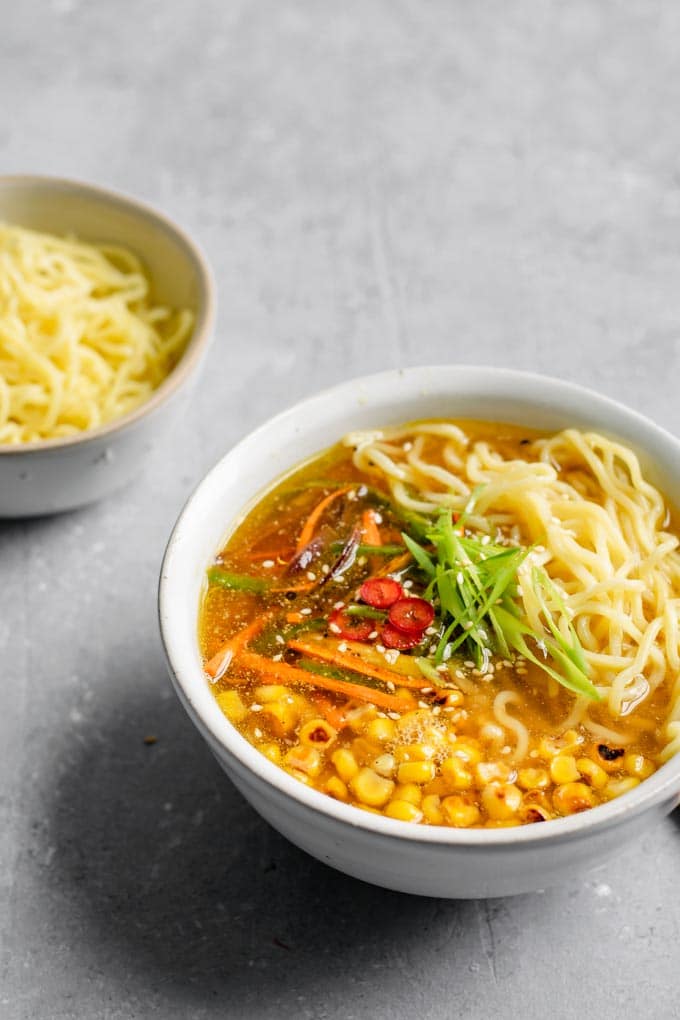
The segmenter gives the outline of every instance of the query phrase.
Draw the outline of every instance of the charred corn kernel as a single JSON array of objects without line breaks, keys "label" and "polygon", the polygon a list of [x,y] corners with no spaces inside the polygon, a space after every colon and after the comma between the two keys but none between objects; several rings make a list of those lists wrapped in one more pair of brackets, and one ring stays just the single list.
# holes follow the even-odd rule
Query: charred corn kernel
[{"label": "charred corn kernel", "polygon": [[396,724],[392,719],[379,717],[374,719],[369,722],[364,731],[365,735],[368,739],[383,743],[394,740],[396,733]]},{"label": "charred corn kernel", "polygon": [[313,777],[318,776],[322,769],[323,765],[323,759],[321,754],[316,748],[302,745],[297,745],[289,750],[284,757],[285,764],[292,768],[299,770]]},{"label": "charred corn kernel", "polygon": [[519,812],[519,817],[522,823],[527,824],[531,824],[548,820],[552,817],[551,813],[544,807],[533,804],[523,804]]},{"label": "charred corn kernel", "polygon": [[591,807],[595,804],[595,798],[592,789],[583,782],[571,782],[558,787],[553,795],[553,805],[558,814],[567,815],[579,812]]},{"label": "charred corn kernel", "polygon": [[348,790],[346,785],[338,776],[332,776],[327,780],[325,787],[325,792],[332,797],[341,801],[347,801],[349,798]]},{"label": "charred corn kernel", "polygon": [[423,817],[423,812],[419,808],[407,801],[397,799],[389,802],[385,809],[385,814],[394,819],[410,822],[420,822]]},{"label": "charred corn kernel", "polygon": [[331,760],[337,771],[340,778],[347,784],[359,771],[359,766],[353,753],[346,748],[342,748],[335,751],[331,756]]},{"label": "charred corn kernel", "polygon": [[435,757],[437,752],[435,747],[429,743],[416,743],[412,744],[402,745],[395,750],[395,755],[398,762],[407,762],[429,760]]},{"label": "charred corn kernel", "polygon": [[399,765],[397,775],[400,783],[417,783],[424,784],[434,779],[436,772],[435,762],[422,760],[404,762]]},{"label": "charred corn kernel", "polygon": [[254,693],[256,702],[265,703],[281,701],[285,701],[290,694],[289,689],[282,685],[269,684],[265,685],[260,685],[256,687]]},{"label": "charred corn kernel", "polygon": [[592,787],[599,790],[606,786],[608,779],[608,774],[595,762],[589,758],[584,757],[577,759],[576,764],[583,779]]},{"label": "charred corn kernel", "polygon": [[391,754],[384,754],[380,755],[371,762],[371,766],[378,774],[388,778],[393,776],[396,766],[395,757]]},{"label": "charred corn kernel", "polygon": [[616,748],[603,744],[598,744],[591,752],[592,759],[608,774],[620,772],[623,767],[623,762],[625,755],[624,748]]},{"label": "charred corn kernel", "polygon": [[234,690],[224,690],[218,692],[216,696],[217,701],[222,711],[230,721],[235,723],[243,720],[248,714],[248,709],[242,700],[238,692]]},{"label": "charred corn kernel", "polygon": [[395,788],[394,782],[379,775],[370,768],[365,767],[360,769],[350,781],[349,785],[357,799],[369,806],[378,808],[383,807],[390,798]]},{"label": "charred corn kernel", "polygon": [[546,789],[550,782],[550,778],[548,773],[545,769],[539,768],[530,768],[532,767],[519,770],[516,782],[519,787],[525,791]]},{"label": "charred corn kernel", "polygon": [[346,724],[355,732],[363,732],[368,724],[376,717],[377,713],[376,707],[370,704],[366,704],[353,709],[348,712],[345,717]]},{"label": "charred corn kernel", "polygon": [[444,823],[444,817],[441,808],[441,801],[439,796],[435,795],[430,795],[423,798],[422,803],[423,814],[426,820],[431,824],[440,825]]},{"label": "charred corn kernel", "polygon": [[444,820],[449,824],[456,827],[468,827],[477,824],[481,819],[479,810],[475,804],[467,801],[461,795],[452,795],[443,799],[441,803],[441,809],[444,816]]},{"label": "charred corn kernel", "polygon": [[295,706],[283,701],[279,702],[264,703],[262,709],[259,714],[259,718],[267,722],[275,735],[282,737],[291,734],[298,722],[299,715]]},{"label": "charred corn kernel", "polygon": [[493,782],[485,786],[481,795],[482,804],[487,814],[491,820],[507,820],[516,815],[522,804],[522,795],[518,787],[513,784],[498,782]]},{"label": "charred corn kernel", "polygon": [[302,744],[319,748],[324,748],[330,746],[334,741],[337,735],[337,732],[325,719],[319,718],[313,718],[302,726],[299,732],[299,739]]},{"label": "charred corn kernel", "polygon": [[271,742],[260,745],[259,749],[265,756],[275,764],[280,765],[282,757],[281,747],[274,742]]},{"label": "charred corn kernel", "polygon": [[654,765],[641,754],[629,753],[623,757],[624,767],[629,774],[640,779],[648,778],[654,771]]},{"label": "charred corn kernel", "polygon": [[462,759],[453,755],[441,763],[441,774],[453,790],[468,790],[473,786],[474,780],[473,774]]},{"label": "charred corn kernel", "polygon": [[482,759],[481,750],[477,742],[470,738],[457,738],[450,744],[449,753],[458,757],[468,763],[473,765],[479,763]]},{"label": "charred corn kernel", "polygon": [[422,795],[421,787],[414,783],[407,783],[405,784],[400,784],[395,788],[394,795],[394,799],[404,800],[416,806],[421,803]]},{"label": "charred corn kernel", "polygon": [[560,785],[571,782],[577,782],[580,778],[580,773],[577,767],[575,759],[571,755],[561,754],[552,759],[550,766],[550,773],[551,777],[555,783]]},{"label": "charred corn kernel", "polygon": [[475,774],[480,785],[486,785],[492,782],[498,782],[503,783],[509,781],[512,775],[514,780],[513,770],[504,762],[480,762],[475,765]]},{"label": "charred corn kernel", "polygon": [[636,787],[640,782],[640,778],[633,776],[626,776],[628,777],[610,779],[602,792],[607,799],[612,799],[621,795]]}]

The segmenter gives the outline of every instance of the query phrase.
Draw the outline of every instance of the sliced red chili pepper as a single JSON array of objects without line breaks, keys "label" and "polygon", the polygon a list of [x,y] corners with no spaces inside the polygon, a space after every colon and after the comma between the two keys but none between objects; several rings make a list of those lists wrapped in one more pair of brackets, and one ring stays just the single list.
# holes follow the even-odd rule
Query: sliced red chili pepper
[{"label": "sliced red chili pepper", "polygon": [[423,632],[413,632],[409,635],[388,623],[381,629],[380,639],[383,645],[389,648],[400,650],[404,650],[412,648],[419,644],[422,640]]},{"label": "sliced red chili pepper", "polygon": [[408,634],[416,633],[421,634],[432,622],[435,616],[433,605],[424,599],[416,598],[402,598],[395,602],[390,608],[388,616],[389,622],[398,629]]},{"label": "sliced red chili pepper", "polygon": [[375,608],[382,609],[389,608],[403,596],[403,588],[396,580],[387,578],[371,578],[365,581],[360,588],[359,595],[362,601]]},{"label": "sliced red chili pepper", "polygon": [[367,641],[375,629],[376,624],[375,620],[354,616],[347,613],[345,609],[341,608],[333,612],[329,618],[329,629],[334,636],[357,641]]}]

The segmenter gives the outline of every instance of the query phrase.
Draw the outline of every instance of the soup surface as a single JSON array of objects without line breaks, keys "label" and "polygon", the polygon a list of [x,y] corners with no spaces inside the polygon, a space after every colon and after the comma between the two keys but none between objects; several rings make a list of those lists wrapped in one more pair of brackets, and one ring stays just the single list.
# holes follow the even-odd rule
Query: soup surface
[{"label": "soup surface", "polygon": [[633,453],[598,436],[570,431],[551,437],[507,424],[466,422],[427,422],[353,435],[284,478],[248,512],[208,570],[198,629],[205,670],[222,711],[250,743],[297,779],[341,801],[400,820],[432,825],[494,827],[544,821],[598,805],[633,788],[677,749],[680,559],[664,499],[640,475]]}]

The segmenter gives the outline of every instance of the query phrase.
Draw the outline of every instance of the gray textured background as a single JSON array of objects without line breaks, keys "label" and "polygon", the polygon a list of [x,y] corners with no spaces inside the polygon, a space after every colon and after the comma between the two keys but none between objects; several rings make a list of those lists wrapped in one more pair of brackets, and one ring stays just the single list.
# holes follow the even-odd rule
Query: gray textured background
[{"label": "gray textured background", "polygon": [[453,360],[534,368],[590,384],[680,432],[677,390],[680,355],[680,7],[672,2],[358,2],[332,3],[0,0],[0,168],[65,174],[119,187],[163,207],[201,240],[214,266],[222,304],[216,341],[188,415],[136,485],[99,506],[50,520],[0,524],[1,1018],[214,1018],[382,1020],[404,1017],[675,1017],[680,986],[679,820],[672,816],[608,871],[545,893],[485,903],[420,900],[374,889],[333,873],[288,845],[255,816],[223,777],[168,688],[155,627],[155,588],[163,546],[182,502],[205,471],[241,434],[318,386],[382,367]]}]

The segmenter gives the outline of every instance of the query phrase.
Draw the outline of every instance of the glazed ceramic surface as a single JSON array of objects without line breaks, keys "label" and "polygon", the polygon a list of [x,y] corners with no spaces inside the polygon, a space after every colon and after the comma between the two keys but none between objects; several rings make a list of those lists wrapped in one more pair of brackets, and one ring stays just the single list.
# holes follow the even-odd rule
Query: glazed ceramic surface
[{"label": "glazed ceramic surface", "polygon": [[625,441],[639,453],[645,472],[677,506],[680,502],[680,442],[647,419],[595,393],[555,379],[500,369],[450,366],[411,368],[357,379],[305,401],[266,423],[231,450],[204,479],[186,506],[171,537],[162,568],[159,600],[161,629],[171,677],[184,706],[230,778],[261,815],[299,847],[343,872],[387,888],[425,895],[458,898],[502,896],[536,889],[564,880],[580,870],[599,865],[680,802],[680,759],[672,760],[634,790],[603,806],[546,824],[494,830],[463,830],[413,825],[360,811],[308,788],[267,760],[232,727],[217,705],[202,669],[197,639],[198,608],[207,565],[249,506],[279,475],[340,438],[345,432],[429,417],[482,418],[553,430],[568,426],[595,429]]},{"label": "glazed ceramic surface", "polygon": [[62,235],[74,234],[81,240],[124,245],[141,257],[152,281],[154,300],[193,310],[197,322],[181,362],[147,401],[122,418],[78,436],[46,442],[0,447],[0,517],[32,516],[66,510],[98,499],[128,483],[142,468],[146,459],[180,410],[197,367],[211,337],[214,319],[214,291],[210,271],[198,248],[181,230],[158,212],[130,198],[83,183],[46,177],[14,176],[0,178],[0,221]]}]

